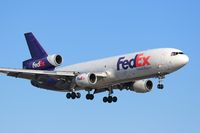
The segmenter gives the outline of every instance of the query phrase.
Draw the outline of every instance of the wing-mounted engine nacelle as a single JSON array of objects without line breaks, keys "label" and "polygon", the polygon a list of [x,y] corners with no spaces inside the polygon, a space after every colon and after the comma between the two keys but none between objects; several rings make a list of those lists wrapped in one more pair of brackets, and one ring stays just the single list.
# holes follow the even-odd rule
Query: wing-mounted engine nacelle
[{"label": "wing-mounted engine nacelle", "polygon": [[82,73],[84,74],[79,74],[75,79],[75,81],[78,87],[85,88],[92,88],[95,84],[96,86],[97,80],[97,76],[93,73]]},{"label": "wing-mounted engine nacelle", "polygon": [[46,57],[39,59],[31,59],[23,62],[23,68],[26,69],[44,70],[52,70],[61,65],[63,61],[62,56],[54,54],[55,55],[50,55]]},{"label": "wing-mounted engine nacelle", "polygon": [[133,87],[129,90],[137,92],[138,93],[146,93],[151,91],[153,87],[153,82],[150,80],[139,80],[137,81],[136,81],[133,83]]}]

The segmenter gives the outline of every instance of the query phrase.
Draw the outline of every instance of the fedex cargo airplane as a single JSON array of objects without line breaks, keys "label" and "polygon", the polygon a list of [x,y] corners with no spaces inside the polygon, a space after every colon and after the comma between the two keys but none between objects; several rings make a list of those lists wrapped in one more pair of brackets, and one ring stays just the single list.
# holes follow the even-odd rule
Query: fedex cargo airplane
[{"label": "fedex cargo airplane", "polygon": [[95,94],[103,92],[108,92],[108,95],[103,98],[103,102],[108,103],[117,102],[117,97],[113,95],[113,91],[117,89],[120,90],[126,90],[133,91],[139,93],[146,93],[151,91],[153,87],[153,83],[149,78],[158,78],[158,83],[157,88],[161,89],[165,88],[162,82],[166,75],[176,71],[186,65],[189,61],[189,57],[180,50],[172,48],[162,48],[149,50],[117,56],[93,61],[86,62],[68,66],[62,68],[58,67],[62,64],[63,59],[61,55],[56,54],[52,55],[48,55],[46,51],[42,47],[32,33],[25,33],[25,37],[28,45],[31,56],[31,58],[23,62],[23,69],[0,68],[0,73],[6,74],[8,76],[30,80],[31,84],[36,87],[49,90],[56,91],[66,92],[67,99],[77,99],[81,97],[79,91],[84,90],[88,92],[86,96],[86,100],[93,100]]}]

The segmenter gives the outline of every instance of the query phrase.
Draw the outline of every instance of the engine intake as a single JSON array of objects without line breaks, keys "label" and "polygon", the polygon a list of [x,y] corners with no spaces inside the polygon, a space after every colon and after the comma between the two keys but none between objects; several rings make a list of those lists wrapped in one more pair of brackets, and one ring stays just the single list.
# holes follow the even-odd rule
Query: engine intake
[{"label": "engine intake", "polygon": [[47,57],[47,59],[49,62],[51,64],[56,67],[61,65],[63,60],[61,56],[59,55],[51,55]]},{"label": "engine intake", "polygon": [[63,61],[62,56],[54,54],[55,55],[49,55],[49,56],[38,59],[30,59],[23,62],[23,68],[26,69],[44,70],[52,70],[61,65]]},{"label": "engine intake", "polygon": [[77,85],[78,86],[82,88],[90,88],[94,86],[95,84],[96,86],[97,80],[97,76],[93,73],[85,73],[81,74],[76,77],[75,81]]},{"label": "engine intake", "polygon": [[138,93],[145,93],[151,91],[153,87],[153,82],[150,80],[137,80],[139,81],[135,81],[133,84],[133,90],[131,91],[134,91]]}]

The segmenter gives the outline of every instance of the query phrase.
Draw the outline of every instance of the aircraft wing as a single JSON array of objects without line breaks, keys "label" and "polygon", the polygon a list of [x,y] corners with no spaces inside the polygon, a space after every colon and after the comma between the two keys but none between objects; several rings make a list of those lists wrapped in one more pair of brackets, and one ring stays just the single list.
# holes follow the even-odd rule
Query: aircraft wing
[{"label": "aircraft wing", "polygon": [[61,78],[74,77],[76,76],[76,73],[75,72],[65,71],[54,71],[38,70],[34,70],[22,69],[18,69],[4,68],[0,68],[0,73],[6,74],[8,76],[19,78],[27,79],[30,80],[40,77],[53,77],[63,79]]},{"label": "aircraft wing", "polygon": [[[5,74],[8,76],[14,77],[17,78],[21,78],[31,80],[36,80],[40,78],[45,78],[43,77],[47,78],[50,77],[55,78],[59,80],[59,79],[63,80],[61,79],[72,79],[76,77],[79,73],[80,72],[66,71],[53,71],[41,70],[37,70],[21,69],[4,68],[0,68],[0,73]],[[107,74],[103,72],[101,73],[95,73],[97,77],[102,78],[106,78],[107,76]]]}]

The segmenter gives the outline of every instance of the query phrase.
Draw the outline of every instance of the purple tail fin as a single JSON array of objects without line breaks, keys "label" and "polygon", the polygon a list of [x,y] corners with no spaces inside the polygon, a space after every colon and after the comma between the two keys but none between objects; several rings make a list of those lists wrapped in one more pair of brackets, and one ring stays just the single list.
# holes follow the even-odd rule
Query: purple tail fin
[{"label": "purple tail fin", "polygon": [[32,57],[32,59],[37,59],[45,57],[49,56],[48,55],[44,49],[42,47],[38,41],[33,34],[34,33],[29,32],[31,33],[26,33],[24,34],[29,48],[30,53]]},{"label": "purple tail fin", "polygon": [[28,69],[45,70],[52,70],[56,67],[52,65],[51,65],[48,60],[47,57],[48,59],[48,54],[46,52],[42,47],[38,41],[33,34],[33,33],[29,32],[31,33],[26,33],[24,34],[27,42],[30,53],[32,58],[27,60],[23,62],[23,67],[24,69]]}]

